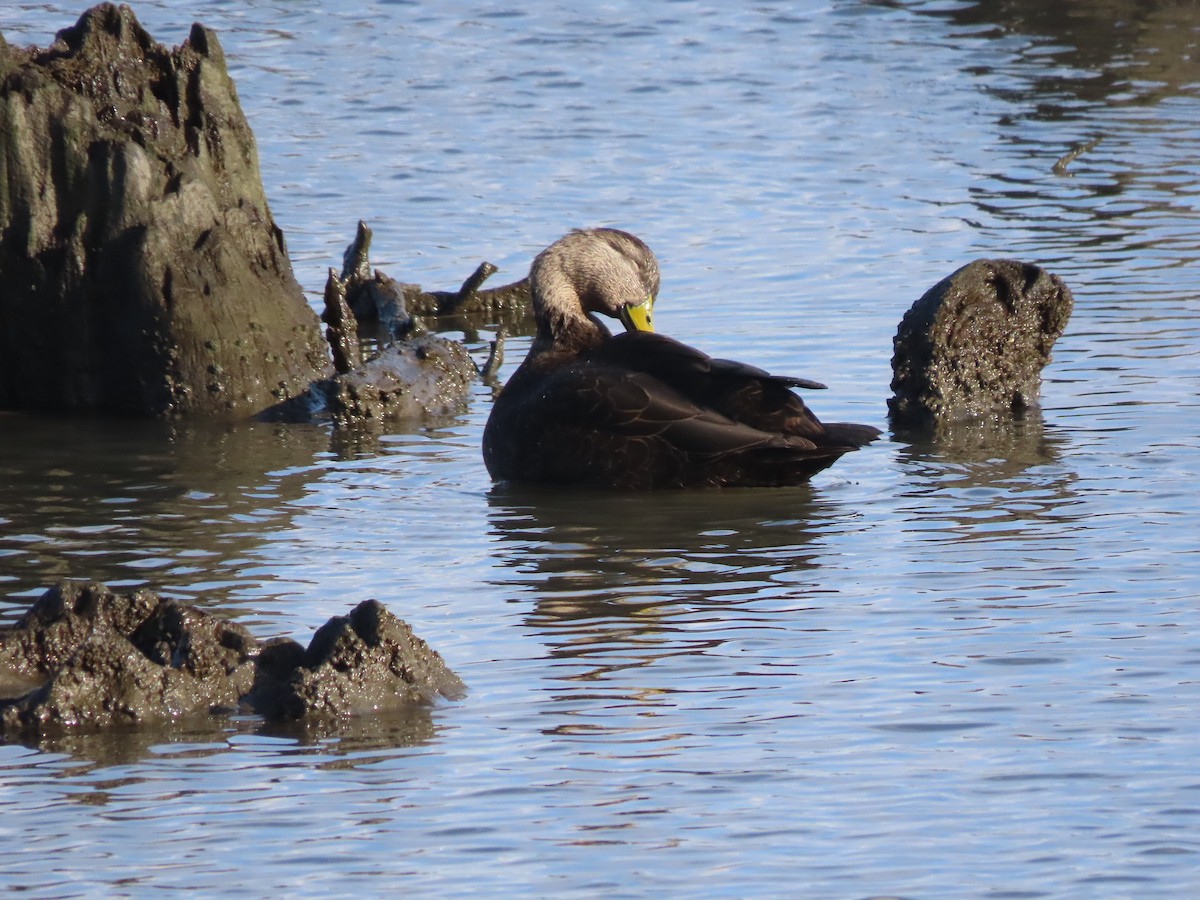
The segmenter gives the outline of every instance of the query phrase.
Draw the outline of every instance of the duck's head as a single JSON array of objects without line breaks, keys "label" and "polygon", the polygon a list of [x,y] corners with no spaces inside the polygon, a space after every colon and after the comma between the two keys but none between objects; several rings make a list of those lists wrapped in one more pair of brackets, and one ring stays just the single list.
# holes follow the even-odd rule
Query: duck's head
[{"label": "duck's head", "polygon": [[627,232],[609,228],[574,230],[540,253],[531,267],[530,283],[534,314],[539,323],[554,327],[555,322],[597,313],[620,319],[627,330],[652,331],[652,308],[659,289],[660,277],[656,257],[645,243]]}]

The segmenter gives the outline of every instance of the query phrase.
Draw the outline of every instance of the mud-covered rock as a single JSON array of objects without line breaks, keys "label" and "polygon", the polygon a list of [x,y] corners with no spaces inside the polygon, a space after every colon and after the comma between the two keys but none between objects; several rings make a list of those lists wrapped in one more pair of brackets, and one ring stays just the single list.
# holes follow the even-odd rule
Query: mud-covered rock
[{"label": "mud-covered rock", "polygon": [[335,374],[344,374],[359,366],[362,361],[362,349],[358,338],[357,320],[347,301],[346,282],[338,278],[333,269],[329,269],[324,296],[324,308],[322,319],[327,323],[326,336],[331,350]]},{"label": "mud-covered rock", "polygon": [[1035,265],[1012,260],[977,260],[963,267],[927,291],[904,316],[894,340],[892,395],[888,402],[893,424],[898,427],[923,427],[981,418],[1011,419],[1038,405],[1042,369],[1049,360],[1052,346],[1065,327],[1073,307],[1072,294],[1060,278]]},{"label": "mud-covered rock", "polygon": [[378,602],[371,600],[360,603],[348,616],[333,618],[318,630],[306,650],[291,642],[279,642],[264,650],[260,668],[260,684],[250,700],[257,711],[271,719],[298,719],[340,717],[390,711],[415,704],[429,704],[439,697],[453,699],[461,696],[465,687],[437,653]]},{"label": "mud-covered rock", "polygon": [[[402,287],[377,270],[372,276],[367,256],[371,233],[362,221],[355,241],[346,250],[341,276],[330,268],[325,289],[323,319],[327,324],[326,336],[332,351],[335,375],[312,386],[308,408],[328,410],[336,427],[369,433],[389,421],[447,415],[461,409],[479,372],[464,343],[426,333],[397,340],[398,334],[413,331],[414,321],[407,313]],[[387,324],[385,340],[391,342],[369,359],[365,359],[359,339],[358,313],[369,306],[371,318]],[[296,417],[295,403],[284,414]]]},{"label": "mud-covered rock", "polygon": [[169,50],[150,38],[128,7],[102,3],[86,13],[47,49],[4,47],[0,54],[0,303],[0,408],[115,411],[154,416],[205,414],[248,416],[303,392],[328,366],[318,323],[293,275],[282,235],[271,216],[261,183],[255,144],[215,34],[197,23],[182,46]]},{"label": "mud-covered rock", "polygon": [[253,672],[244,664],[256,656],[258,648],[257,642],[244,627],[204,612],[194,607],[171,600],[160,600],[152,613],[132,634],[131,642],[148,659],[157,665],[182,670],[201,680],[228,681],[234,693],[226,703],[231,705],[251,688]]},{"label": "mud-covered rock", "polygon": [[140,591],[124,596],[117,595],[101,584],[64,582],[47,591],[8,629],[0,629],[0,667],[9,677],[29,682],[41,682],[60,667],[93,635],[111,633],[129,636],[150,617],[160,600],[152,592]]},{"label": "mud-covered rock", "polygon": [[251,686],[257,644],[244,628],[142,590],[122,597],[102,585],[65,582],[47,591],[10,629],[0,629],[0,669],[27,682],[41,681],[26,693],[0,701],[0,721],[6,729],[35,730],[58,726],[105,727],[156,722],[209,712],[215,708],[233,709]]},{"label": "mud-covered rock", "polygon": [[463,685],[438,654],[376,600],[362,602],[347,616],[334,618],[317,631],[307,649],[291,639],[277,638],[260,645],[244,627],[146,590],[120,596],[103,585],[64,582],[46,591],[16,623],[0,630],[0,732],[40,733],[60,728],[105,728],[127,725],[148,725],[246,708],[273,720],[319,719],[395,710],[462,695]]},{"label": "mud-covered rock", "polygon": [[395,344],[352,370],[338,375],[326,384],[327,405],[337,427],[376,427],[390,420],[446,415],[459,411],[465,402],[471,385],[478,375],[475,364],[463,343],[434,335],[425,335]]}]

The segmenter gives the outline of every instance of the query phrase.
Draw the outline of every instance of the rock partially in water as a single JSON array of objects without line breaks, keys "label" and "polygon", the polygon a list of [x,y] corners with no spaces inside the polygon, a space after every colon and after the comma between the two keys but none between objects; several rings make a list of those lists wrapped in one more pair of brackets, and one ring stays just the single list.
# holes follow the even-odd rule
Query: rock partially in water
[{"label": "rock partially in water", "polygon": [[438,655],[376,601],[363,602],[347,617],[336,618],[320,628],[307,651],[291,640],[274,640],[261,647],[244,627],[145,590],[122,596],[101,585],[64,582],[46,592],[12,627],[0,629],[0,731],[41,732],[58,728],[103,728],[160,723],[246,707],[272,719],[339,716],[394,709],[462,695],[463,685]]},{"label": "rock partially in water", "polygon": [[407,334],[414,324],[407,307],[407,297],[411,294],[414,298],[421,293],[420,285],[400,283],[378,270],[372,271],[369,254],[373,233],[364,221],[359,220],[355,237],[344,252],[340,279],[331,270],[326,290],[326,309],[321,318],[332,324],[332,311],[329,304],[329,285],[334,284],[344,293],[346,303],[356,322],[376,322],[384,333],[391,335]]},{"label": "rock partially in water", "polygon": [[377,601],[362,601],[348,616],[333,618],[317,631],[307,649],[292,641],[278,641],[263,649],[258,690],[249,697],[254,708],[268,718],[285,720],[341,717],[372,712],[386,712],[414,704],[429,704],[441,696],[452,700],[461,696],[465,687],[437,653]]},{"label": "rock partially in water", "polygon": [[216,34],[196,23],[183,46],[169,50],[150,38],[128,7],[102,3],[85,13],[74,27],[63,30],[49,49],[0,47],[0,273],[0,408],[115,411],[150,416],[205,414],[246,417],[303,392],[328,366],[318,323],[292,273],[282,233],[272,219],[260,180],[255,140],[241,110]]},{"label": "rock partially in water", "polygon": [[[464,343],[426,334],[397,342],[364,361],[357,333],[357,319],[347,299],[353,294],[362,298],[365,284],[379,285],[380,273],[364,281],[363,272],[368,271],[364,251],[352,258],[357,245],[350,245],[342,278],[330,269],[324,295],[328,340],[332,349],[337,375],[314,386],[315,399],[330,412],[336,427],[372,431],[389,421],[447,415],[458,411],[465,405],[471,383],[478,377],[478,371]],[[370,233],[360,221],[360,238],[369,242]]]},{"label": "rock partially in water", "polygon": [[44,683],[18,698],[10,698],[0,713],[5,728],[23,730],[78,726],[97,728],[155,722],[235,707],[252,684],[255,641],[243,628],[143,590],[123,597],[98,584],[63,583],[45,593],[12,628],[0,632],[0,661],[5,669],[29,680],[42,678]]},{"label": "rock partially in water", "polygon": [[1012,260],[977,260],[963,267],[927,291],[904,316],[894,340],[892,391],[888,406],[895,427],[923,428],[976,419],[1013,419],[1038,406],[1042,370],[1050,358],[1051,348],[1067,324],[1074,303],[1070,291],[1060,278],[1035,265]]},{"label": "rock partially in water", "polygon": [[471,384],[479,376],[475,364],[463,343],[434,335],[425,335],[393,345],[352,371],[338,375],[326,385],[327,404],[336,426],[373,429],[393,420],[447,415],[460,411],[465,403]]},{"label": "rock partially in water", "polygon": [[338,278],[333,269],[329,269],[324,296],[325,307],[321,318],[327,323],[326,337],[331,349],[335,373],[342,374],[351,371],[362,363],[362,352],[357,333],[357,319],[347,303],[346,282]]},{"label": "rock partially in water", "polygon": [[11,628],[0,630],[0,669],[11,678],[32,682],[42,682],[63,666],[78,649],[94,635],[115,634],[130,636],[149,618],[159,603],[159,597],[143,590],[120,598],[102,585],[63,582],[42,595]]}]

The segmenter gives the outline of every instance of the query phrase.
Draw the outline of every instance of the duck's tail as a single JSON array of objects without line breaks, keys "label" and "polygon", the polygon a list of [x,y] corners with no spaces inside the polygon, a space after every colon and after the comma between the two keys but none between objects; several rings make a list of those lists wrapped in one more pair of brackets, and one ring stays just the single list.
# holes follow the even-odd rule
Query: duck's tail
[{"label": "duck's tail", "polygon": [[872,426],[849,423],[823,423],[827,438],[822,444],[829,446],[847,447],[856,449],[873,441],[881,435],[881,430]]}]

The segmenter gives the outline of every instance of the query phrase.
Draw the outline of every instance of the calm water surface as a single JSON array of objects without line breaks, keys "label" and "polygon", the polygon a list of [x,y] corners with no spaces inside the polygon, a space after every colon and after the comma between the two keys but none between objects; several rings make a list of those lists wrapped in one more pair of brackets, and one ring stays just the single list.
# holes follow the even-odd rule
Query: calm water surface
[{"label": "calm water surface", "polygon": [[[196,18],[218,31],[259,145],[264,184],[312,303],[361,217],[375,229],[374,262],[398,278],[449,289],[487,258],[516,279],[537,251],[573,225],[614,224],[635,231],[657,250],[665,277],[658,327],[705,349],[829,383],[812,401],[820,416],[885,425],[891,337],[904,310],[932,283],[977,256],[1011,256],[1046,265],[1075,289],[1076,311],[1046,373],[1043,414],[1012,432],[915,443],[895,434],[793,490],[623,496],[492,487],[477,450],[491,395],[481,384],[461,415],[347,449],[319,427],[155,425],[0,416],[0,617],[8,621],[59,577],[155,588],[239,619],[261,636],[307,636],[328,617],[375,596],[438,648],[471,688],[465,700],[402,717],[299,732],[236,718],[199,730],[61,737],[0,745],[0,885],[48,897],[201,893],[634,896],[1185,897],[1200,891],[1200,624],[1195,485],[1200,475],[1200,14],[1190,1],[1043,4],[1040,0],[719,4],[694,3],[165,2],[134,5],[155,38],[176,45]],[[83,7],[18,1],[0,11],[0,31],[11,44],[48,43]],[[1055,161],[1095,137],[1101,141],[1056,174]],[[510,342],[507,375],[528,344]]]}]

